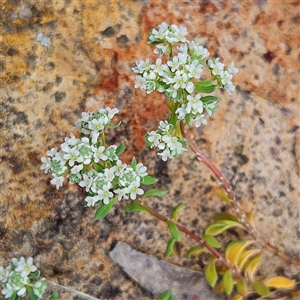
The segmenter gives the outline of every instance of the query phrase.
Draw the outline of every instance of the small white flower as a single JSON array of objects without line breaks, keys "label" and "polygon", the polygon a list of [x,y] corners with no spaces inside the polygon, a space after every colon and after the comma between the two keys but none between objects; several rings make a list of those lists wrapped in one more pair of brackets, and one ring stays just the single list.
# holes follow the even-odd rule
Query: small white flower
[{"label": "small white flower", "polygon": [[90,206],[94,206],[97,201],[101,200],[101,197],[98,195],[94,196],[87,196],[85,199],[86,203],[87,201],[87,206],[90,207]]},{"label": "small white flower", "polygon": [[151,142],[151,149],[154,146],[158,146],[161,140],[161,135],[155,131],[150,131],[152,132],[148,133],[147,139],[150,144]]},{"label": "small white flower", "polygon": [[134,169],[138,176],[140,176],[142,178],[146,176],[147,176],[148,172],[147,174],[147,167],[142,164],[143,163],[138,163],[135,168],[136,169]]},{"label": "small white flower", "polygon": [[104,154],[105,150],[105,147],[104,146],[94,147],[96,146],[91,146],[91,149],[93,153],[93,157],[95,162],[97,163],[101,160],[100,159],[103,161],[106,161],[107,159],[107,155]]},{"label": "small white flower", "polygon": [[64,179],[64,177],[62,176],[58,176],[60,177],[55,177],[49,182],[52,184],[56,185],[56,187],[58,190],[60,186],[61,187],[63,183]]},{"label": "small white flower", "polygon": [[116,108],[111,109],[110,107],[109,107],[104,108],[106,109],[107,113],[109,119],[111,119],[120,111]]},{"label": "small white flower", "polygon": [[187,86],[186,84],[186,89],[190,94],[193,93],[194,89],[194,84],[192,82],[188,82]]},{"label": "small white flower", "polygon": [[113,191],[118,195],[118,201],[119,201],[123,198],[127,200],[128,198],[128,196],[126,194],[126,189],[125,188],[121,189],[117,189]]},{"label": "small white flower", "polygon": [[47,174],[51,166],[51,159],[49,157],[45,158],[47,157],[43,157],[41,158],[42,164],[40,168],[42,170],[44,170],[45,174]]},{"label": "small white flower", "polygon": [[177,116],[178,114],[178,119],[182,120],[185,116],[186,116],[187,112],[186,108],[182,107],[180,107],[176,110]]},{"label": "small white flower", "polygon": [[203,104],[201,100],[200,101],[201,96],[202,95],[198,94],[194,96],[188,95],[187,98],[188,102],[186,107],[186,111],[189,113],[191,113],[195,114],[200,113],[200,115],[203,111]]},{"label": "small white flower", "polygon": [[157,153],[160,157],[161,155],[161,157],[163,161],[167,161],[168,158],[174,158],[171,154],[169,149],[167,147],[163,152],[159,153]]},{"label": "small white flower", "polygon": [[170,130],[171,126],[168,122],[169,121],[160,121],[159,125],[159,129],[164,132],[168,132]]},{"label": "small white flower", "polygon": [[233,74],[234,75],[238,73],[239,69],[234,67],[234,62],[232,62],[227,69],[229,73]]},{"label": "small white flower", "polygon": [[67,153],[63,155],[63,157],[65,160],[69,160],[69,165],[70,167],[74,166],[75,162],[78,161],[79,161],[80,157],[80,152],[76,149],[78,148],[70,148],[66,149],[67,151]]},{"label": "small white flower", "polygon": [[76,165],[72,167],[71,172],[76,174],[81,173],[79,172],[83,169],[83,165],[81,163],[80,165]]},{"label": "small white flower", "polygon": [[167,53],[167,48],[168,50],[167,46],[163,45],[156,45],[156,49],[154,51],[155,55],[156,54],[162,55]]},{"label": "small white flower", "polygon": [[108,204],[111,198],[113,198],[113,193],[109,191],[109,190],[111,186],[109,185],[104,185],[102,189],[97,192],[101,200],[103,200],[104,205],[105,204]]},{"label": "small white flower", "polygon": [[195,123],[195,127],[197,128],[201,126],[201,124],[207,125],[205,124],[207,124],[207,120],[205,119],[203,114],[200,115],[199,115],[193,120]]},{"label": "small white flower", "polygon": [[135,200],[138,194],[139,195],[143,195],[144,193],[144,192],[140,187],[139,189],[140,183],[136,182],[133,182],[126,188],[125,189],[126,194],[130,194],[130,199]]},{"label": "small white flower", "polygon": [[112,182],[114,180],[115,176],[115,172],[117,168],[118,167],[114,166],[109,169],[107,167],[104,171],[104,176],[107,181]]},{"label": "small white flower", "polygon": [[79,182],[79,186],[84,187],[85,187],[87,192],[89,191],[94,181],[94,176],[93,178],[92,174],[84,174],[82,175],[83,179],[83,180]]},{"label": "small white flower", "polygon": [[57,152],[57,148],[51,148],[51,150],[49,150],[46,152],[48,156],[53,157],[54,157]]},{"label": "small white flower", "polygon": [[33,264],[33,259],[30,257],[29,257],[26,262],[24,258],[25,257],[21,257],[18,264],[17,269],[16,267],[15,271],[20,272],[21,272],[21,275],[25,277],[26,276],[30,274],[31,272],[35,272],[37,269],[38,268],[34,265]]}]

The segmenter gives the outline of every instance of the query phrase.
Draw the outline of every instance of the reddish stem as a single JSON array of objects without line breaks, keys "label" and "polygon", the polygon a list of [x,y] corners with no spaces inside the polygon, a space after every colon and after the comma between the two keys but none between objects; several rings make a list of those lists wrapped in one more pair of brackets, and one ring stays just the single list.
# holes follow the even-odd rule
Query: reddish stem
[{"label": "reddish stem", "polygon": [[293,264],[300,265],[300,260],[293,258],[286,254],[281,251],[267,242],[263,241],[259,232],[256,231],[253,226],[248,220],[244,212],[241,210],[240,205],[236,200],[235,195],[231,187],[227,181],[222,174],[206,156],[204,156],[197,146],[190,141],[189,142],[189,146],[196,155],[198,160],[208,166],[209,168],[215,175],[225,190],[227,194],[234,212],[237,216],[240,223],[244,225],[244,226],[255,241],[259,243],[261,247],[269,251],[275,255]]}]

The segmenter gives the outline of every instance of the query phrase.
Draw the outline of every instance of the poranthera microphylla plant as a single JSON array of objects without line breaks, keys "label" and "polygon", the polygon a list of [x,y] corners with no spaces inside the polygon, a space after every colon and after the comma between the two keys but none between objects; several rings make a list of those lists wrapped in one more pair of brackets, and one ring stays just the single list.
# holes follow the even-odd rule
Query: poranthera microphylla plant
[{"label": "poranthera microphylla plant", "polygon": [[[162,160],[175,159],[190,149],[194,152],[199,161],[204,163],[214,174],[224,189],[218,196],[228,204],[232,212],[215,215],[213,223],[207,226],[202,237],[178,223],[178,212],[183,206],[183,202],[175,207],[170,218],[162,215],[143,201],[149,196],[164,196],[166,191],[153,188],[144,192],[144,185],[152,185],[158,180],[149,175],[146,166],[132,158],[130,165],[123,163],[120,156],[125,149],[125,144],[107,146],[105,139],[106,129],[120,126],[112,122],[114,115],[118,113],[118,109],[106,107],[96,112],[83,112],[80,119],[76,122],[77,136],[73,133],[61,144],[60,149],[53,148],[47,152],[48,157],[43,157],[41,169],[52,174],[53,178],[50,182],[61,188],[66,176],[70,184],[77,184],[86,190],[85,206],[92,207],[96,206],[95,220],[105,217],[116,202],[123,200],[132,200],[125,208],[125,212],[142,211],[147,212],[167,224],[171,237],[167,244],[166,256],[172,255],[176,241],[180,240],[181,233],[185,234],[196,243],[188,252],[188,256],[209,253],[210,259],[206,267],[205,276],[209,284],[218,292],[225,292],[235,300],[244,299],[249,296],[265,297],[280,289],[293,289],[296,281],[283,277],[277,277],[258,279],[255,275],[263,256],[263,251],[267,250],[291,263],[300,265],[299,261],[278,250],[265,241],[254,227],[252,215],[243,211],[236,200],[232,189],[226,180],[210,160],[205,157],[194,143],[185,137],[185,126],[198,126],[207,124],[207,120],[215,111],[220,98],[209,94],[220,88],[230,93],[236,90],[231,80],[238,71],[233,62],[227,67],[217,58],[209,58],[209,52],[197,42],[185,39],[188,33],[185,27],[163,23],[149,33],[149,44],[155,46],[154,53],[159,55],[154,64],[148,59],[137,62],[132,69],[136,76],[135,87],[145,90],[147,94],[158,91],[166,96],[166,103],[170,111],[169,119],[160,121],[159,128],[146,134],[146,144],[151,148],[156,148]],[[224,250],[216,236],[227,230],[238,226],[246,231],[252,239],[232,241]],[[167,291],[156,299],[173,299],[171,291]],[[210,73],[210,79],[203,79],[203,72],[206,67]]]}]

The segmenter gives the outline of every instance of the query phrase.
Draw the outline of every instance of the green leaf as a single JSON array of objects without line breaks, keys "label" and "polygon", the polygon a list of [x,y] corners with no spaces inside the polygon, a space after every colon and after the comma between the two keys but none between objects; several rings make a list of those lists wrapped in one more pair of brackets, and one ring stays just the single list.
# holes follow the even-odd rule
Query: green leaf
[{"label": "green leaf", "polygon": [[252,285],[253,289],[261,296],[268,296],[270,292],[269,288],[262,282],[256,281],[257,282],[253,282]]},{"label": "green leaf", "polygon": [[214,96],[204,96],[206,97],[201,97],[201,101],[206,104],[210,104],[216,102],[220,102],[221,100],[221,98]]},{"label": "green leaf", "polygon": [[188,258],[192,257],[190,256],[193,255],[204,252],[209,252],[208,249],[204,248],[205,247],[196,246],[195,247],[191,247],[188,251],[187,256]]},{"label": "green leaf", "polygon": [[204,240],[211,246],[215,248],[220,248],[221,246],[217,239],[212,236],[208,235],[203,235],[202,238]]},{"label": "green leaf", "polygon": [[165,195],[168,191],[166,190],[155,189],[151,189],[149,190],[144,194],[142,198],[144,199],[148,197],[153,196],[160,197]]},{"label": "green leaf", "polygon": [[131,166],[134,170],[135,166],[136,168],[137,162],[135,158],[136,157],[133,157],[131,162]]},{"label": "green leaf", "polygon": [[205,277],[210,286],[212,286],[213,287],[216,283],[218,277],[217,274],[215,265],[216,259],[215,259],[210,262],[205,271]]},{"label": "green leaf", "polygon": [[228,295],[232,292],[233,288],[233,281],[232,274],[230,269],[228,269],[225,273],[223,277],[223,284],[224,290]]},{"label": "green leaf", "polygon": [[148,212],[148,210],[140,205],[135,203],[128,205],[123,208],[125,212],[136,212],[134,211]]},{"label": "green leaf", "polygon": [[199,86],[198,84],[194,90],[194,92],[199,93],[211,93],[215,91],[219,86],[217,85],[203,86]]},{"label": "green leaf", "polygon": [[236,286],[238,293],[244,297],[247,295],[248,291],[248,289],[247,284],[243,278],[239,278],[241,279],[238,279]]},{"label": "green leaf", "polygon": [[100,165],[96,163],[94,163],[92,164],[95,169],[98,173],[101,173],[103,171],[103,167]]},{"label": "green leaf", "polygon": [[199,82],[193,84],[197,85],[195,86],[200,86],[205,87],[213,85],[213,81],[211,80],[206,80],[204,81]]},{"label": "green leaf", "polygon": [[114,129],[120,126],[121,125],[121,121],[118,122],[118,123],[111,125],[105,126],[108,128]]},{"label": "green leaf", "polygon": [[167,223],[169,229],[172,236],[176,241],[180,241],[180,232],[178,228],[175,223],[171,222],[173,221],[168,220]]},{"label": "green leaf", "polygon": [[222,190],[218,188],[214,189],[214,194],[221,200],[225,202],[230,205],[230,200],[227,194]]},{"label": "green leaf", "polygon": [[184,205],[183,203],[179,203],[172,211],[172,216],[175,221],[178,222],[178,218],[177,216],[179,209],[181,209]]},{"label": "green leaf", "polygon": [[233,221],[229,220],[221,220],[223,221],[219,221],[208,226],[205,231],[205,234],[212,235],[214,236],[217,235],[230,228],[236,227],[245,228],[243,225],[238,222]]},{"label": "green leaf", "polygon": [[40,272],[38,269],[36,272],[29,276],[27,277],[30,279],[34,279],[40,276]]},{"label": "green leaf", "polygon": [[151,176],[148,175],[142,178],[141,179],[141,183],[145,185],[149,185],[153,184],[157,182],[157,179]]},{"label": "green leaf", "polygon": [[118,146],[116,150],[116,154],[118,157],[123,153],[125,149],[125,145],[123,141],[122,141],[119,146]]},{"label": "green leaf", "polygon": [[58,300],[59,299],[59,295],[57,291],[54,291],[49,299],[50,300]]},{"label": "green leaf", "polygon": [[27,285],[26,288],[31,299],[32,300],[39,300],[39,298],[33,291],[31,287]]},{"label": "green leaf", "polygon": [[221,214],[217,214],[213,216],[213,219],[216,221],[230,220],[233,221],[238,222],[238,218],[235,216],[229,213],[219,213]]},{"label": "green leaf", "polygon": [[15,294],[18,292],[14,291],[12,295],[10,296],[9,300],[15,300],[17,295]]},{"label": "green leaf", "polygon": [[165,255],[165,257],[167,257],[171,255],[173,253],[174,247],[176,240],[173,238],[172,238],[168,241],[166,250]]},{"label": "green leaf", "polygon": [[156,300],[174,300],[173,296],[172,295],[170,290],[168,290],[166,291],[157,297]]},{"label": "green leaf", "polygon": [[117,197],[114,197],[108,204],[104,204],[99,208],[98,209],[95,214],[94,219],[94,220],[98,220],[105,217],[109,212],[114,204],[117,200]]}]

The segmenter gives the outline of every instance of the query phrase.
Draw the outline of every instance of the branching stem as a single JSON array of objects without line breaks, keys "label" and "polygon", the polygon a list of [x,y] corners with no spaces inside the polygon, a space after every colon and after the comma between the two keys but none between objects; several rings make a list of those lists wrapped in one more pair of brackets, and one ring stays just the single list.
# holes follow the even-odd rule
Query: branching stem
[{"label": "branching stem", "polygon": [[196,145],[189,140],[189,146],[196,155],[198,160],[203,163],[214,173],[218,180],[225,190],[229,199],[234,212],[238,218],[239,222],[244,225],[244,226],[253,239],[255,241],[264,249],[292,264],[300,265],[300,260],[289,256],[267,242],[263,241],[260,234],[253,226],[248,220],[245,213],[241,210],[240,205],[236,200],[235,195],[231,187],[227,181],[221,173],[209,159],[204,155],[202,153]]}]

